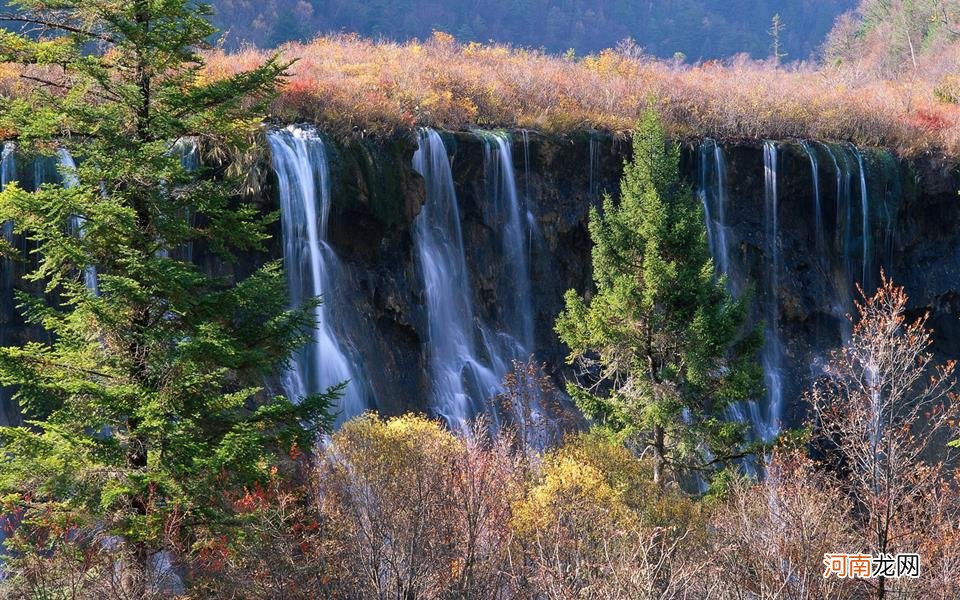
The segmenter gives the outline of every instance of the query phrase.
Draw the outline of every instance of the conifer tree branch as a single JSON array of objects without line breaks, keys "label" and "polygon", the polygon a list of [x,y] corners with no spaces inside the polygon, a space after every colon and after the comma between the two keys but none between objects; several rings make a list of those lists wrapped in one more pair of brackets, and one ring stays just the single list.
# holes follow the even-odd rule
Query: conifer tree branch
[{"label": "conifer tree branch", "polygon": [[117,43],[115,39],[106,34],[87,30],[61,22],[54,21],[37,17],[29,17],[22,15],[7,13],[5,14],[0,14],[0,21],[10,21],[38,25],[62,31],[86,36],[113,44]]}]

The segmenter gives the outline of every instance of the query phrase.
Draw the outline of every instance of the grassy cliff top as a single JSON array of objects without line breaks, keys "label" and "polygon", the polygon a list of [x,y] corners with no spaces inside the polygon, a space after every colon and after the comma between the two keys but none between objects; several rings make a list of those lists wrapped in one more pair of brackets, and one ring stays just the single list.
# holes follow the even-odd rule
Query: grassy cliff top
[{"label": "grassy cliff top", "polygon": [[[437,33],[425,43],[375,42],[353,36],[322,37],[306,44],[287,44],[278,51],[294,62],[288,84],[273,106],[273,117],[286,121],[311,121],[338,135],[388,135],[420,125],[460,130],[471,127],[519,127],[555,133],[598,128],[616,133],[628,130],[650,97],[657,99],[671,134],[683,139],[710,137],[726,140],[808,138],[851,141],[862,145],[885,146],[907,156],[928,152],[960,156],[960,107],[935,92],[944,82],[920,77],[892,80],[863,74],[851,65],[820,67],[804,64],[781,68],[768,61],[736,60],[688,65],[651,59],[630,45],[584,57],[556,56],[502,45],[458,44],[447,34]],[[234,53],[215,51],[208,54],[207,76],[215,78],[250,67],[269,57],[272,52],[250,49]]]}]

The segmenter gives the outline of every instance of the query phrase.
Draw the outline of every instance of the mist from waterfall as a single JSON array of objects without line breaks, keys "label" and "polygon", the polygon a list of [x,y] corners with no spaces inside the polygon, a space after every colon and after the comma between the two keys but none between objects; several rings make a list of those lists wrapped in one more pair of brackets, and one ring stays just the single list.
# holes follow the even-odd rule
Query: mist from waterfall
[{"label": "mist from waterfall", "polygon": [[276,174],[281,213],[284,265],[292,307],[299,307],[318,298],[323,300],[312,309],[316,325],[309,343],[298,351],[283,378],[284,391],[293,399],[321,392],[343,382],[348,382],[338,405],[338,424],[359,414],[368,407],[362,370],[351,349],[346,345],[344,332],[336,330],[335,323],[339,300],[335,287],[343,276],[339,260],[328,244],[326,239],[331,200],[330,176],[327,152],[323,141],[313,130],[291,126],[282,130],[270,131],[268,135],[273,170]]}]

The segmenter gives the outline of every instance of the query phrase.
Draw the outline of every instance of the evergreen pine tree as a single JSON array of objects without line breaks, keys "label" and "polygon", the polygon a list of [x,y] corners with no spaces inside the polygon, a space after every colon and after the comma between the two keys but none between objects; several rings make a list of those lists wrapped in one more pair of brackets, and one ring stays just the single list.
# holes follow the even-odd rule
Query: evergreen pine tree
[{"label": "evergreen pine tree", "polygon": [[568,392],[595,425],[620,435],[640,454],[654,456],[654,479],[662,483],[667,469],[677,472],[689,467],[701,469],[746,452],[743,427],[723,417],[731,403],[758,396],[762,374],[755,355],[761,341],[758,328],[744,334],[745,300],[734,300],[726,289],[725,279],[716,277],[707,244],[702,207],[679,174],[679,145],[667,142],[656,110],[649,107],[636,127],[633,140],[633,160],[625,165],[619,204],[606,195],[601,211],[591,209],[589,229],[593,243],[593,276],[597,290],[585,298],[570,289],[565,296],[566,307],[556,321],[556,331],[571,350],[568,361],[583,366],[581,382],[568,385]]},{"label": "evergreen pine tree", "polygon": [[[292,351],[309,337],[312,307],[289,311],[280,264],[270,263],[239,279],[204,272],[178,255],[187,244],[198,244],[227,266],[240,254],[263,250],[272,216],[241,200],[246,167],[241,157],[250,154],[266,108],[287,69],[276,57],[260,67],[218,80],[205,79],[201,49],[212,34],[209,6],[189,0],[21,0],[17,12],[3,17],[25,25],[21,31],[0,31],[0,61],[21,73],[26,87],[0,103],[0,130],[16,133],[18,153],[52,154],[58,147],[68,149],[79,166],[63,176],[76,180],[73,186],[46,185],[30,192],[13,183],[0,192],[0,220],[7,221],[36,248],[30,279],[45,285],[46,297],[19,297],[26,319],[50,332],[52,341],[0,348],[0,384],[12,387],[26,424],[0,429],[0,486],[5,510],[18,515],[19,524],[6,544],[13,552],[4,569],[16,579],[19,558],[50,554],[88,538],[91,553],[118,544],[128,571],[146,573],[152,558],[173,535],[189,546],[201,536],[229,536],[234,521],[229,498],[268,476],[290,448],[312,446],[318,428],[329,425],[329,404],[337,392],[297,399],[266,394],[262,382],[282,370]],[[183,167],[177,145],[189,139],[234,159],[230,168],[214,161],[196,171]],[[98,291],[83,283],[89,267],[96,268]],[[143,592],[143,576],[131,578],[130,598]]]}]

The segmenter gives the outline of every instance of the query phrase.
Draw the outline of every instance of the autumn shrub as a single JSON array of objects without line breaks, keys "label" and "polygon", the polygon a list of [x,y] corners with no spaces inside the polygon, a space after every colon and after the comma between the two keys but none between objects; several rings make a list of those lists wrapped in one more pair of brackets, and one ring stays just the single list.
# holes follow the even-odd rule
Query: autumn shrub
[{"label": "autumn shrub", "polygon": [[5,532],[12,535],[5,540],[5,549],[3,577],[0,581],[0,597],[9,600],[28,600],[68,598],[72,600],[152,600],[170,597],[183,590],[183,584],[169,553],[160,553],[152,557],[152,568],[145,570],[135,556],[117,542],[117,538],[106,533],[102,527],[34,522],[17,524],[16,530],[9,529]]},{"label": "autumn shrub", "polygon": [[[852,516],[860,534],[861,550],[868,553],[913,553],[924,547],[926,567],[944,573],[956,559],[956,538],[952,525],[960,519],[957,479],[949,464],[957,458],[945,445],[960,419],[957,397],[956,361],[940,362],[932,351],[933,333],[927,326],[927,315],[908,318],[909,301],[904,290],[883,275],[879,289],[856,304],[857,316],[849,343],[830,353],[823,376],[807,395],[816,415],[817,434],[835,469],[842,473],[842,488],[855,507]],[[878,577],[876,599],[888,594],[919,597],[934,591],[921,579]],[[935,589],[955,596],[959,591],[955,579],[950,585],[945,582]]]},{"label": "autumn shrub", "polygon": [[[697,576],[705,567],[702,545],[698,543],[701,526],[695,505],[678,491],[654,489],[650,481],[651,468],[618,445],[594,434],[572,437],[563,448],[545,455],[524,494],[514,505],[513,525],[517,555],[511,575],[518,596],[536,598],[680,598],[698,586]],[[664,519],[666,506],[674,515]]]},{"label": "autumn shrub", "polygon": [[[274,115],[284,120],[313,120],[332,133],[347,135],[389,135],[417,126],[461,129],[478,126],[531,128],[551,133],[582,129],[602,129],[620,134],[631,128],[651,95],[657,98],[670,133],[682,138],[754,139],[813,138],[851,141],[864,145],[885,145],[908,155],[930,150],[951,153],[959,151],[957,106],[938,100],[949,87],[942,68],[910,80],[865,76],[851,66],[797,64],[783,67],[742,57],[693,65],[656,60],[624,47],[573,60],[500,44],[458,44],[442,33],[429,40],[404,43],[374,42],[350,35],[317,38],[309,43],[284,45],[280,50],[284,57],[294,61],[288,86],[274,105]],[[270,53],[247,50],[238,53],[210,52],[206,77],[220,78],[266,58]]]},{"label": "autumn shrub", "polygon": [[325,523],[309,501],[308,465],[304,455],[295,449],[292,454],[297,459],[282,472],[274,470],[269,483],[256,485],[238,496],[226,499],[232,506],[241,525],[233,537],[228,537],[211,531],[180,554],[186,558],[189,589],[193,598],[242,598],[248,600],[268,600],[277,598],[306,600],[326,596],[335,579],[332,545]]},{"label": "autumn shrub", "polygon": [[783,453],[775,456],[767,465],[767,478],[761,482],[739,479],[731,486],[727,498],[714,511],[710,521],[714,559],[710,571],[716,579],[717,598],[778,598],[796,600],[844,600],[852,597],[855,587],[852,581],[823,577],[824,567],[822,561],[825,553],[860,552],[860,548],[852,520],[852,504],[837,482],[801,453]]},{"label": "autumn shrub", "polygon": [[459,439],[436,422],[411,415],[384,420],[370,413],[346,424],[325,446],[316,476],[316,500],[320,516],[330,524],[340,580],[338,584],[346,597],[375,598],[494,597],[499,589],[509,540],[509,499],[513,492],[514,478],[513,462],[506,445],[478,437],[471,440]]}]

